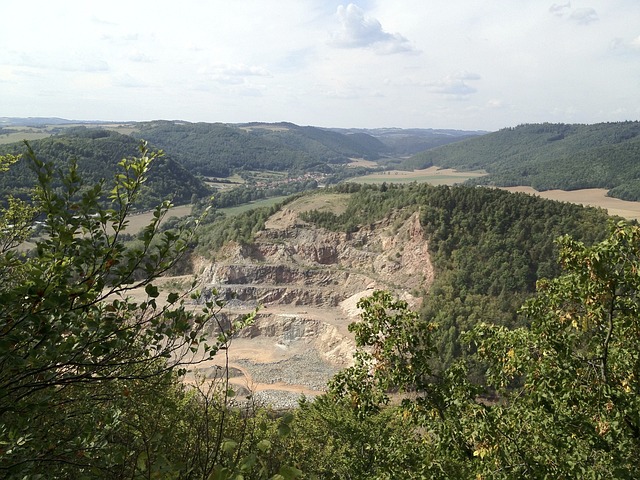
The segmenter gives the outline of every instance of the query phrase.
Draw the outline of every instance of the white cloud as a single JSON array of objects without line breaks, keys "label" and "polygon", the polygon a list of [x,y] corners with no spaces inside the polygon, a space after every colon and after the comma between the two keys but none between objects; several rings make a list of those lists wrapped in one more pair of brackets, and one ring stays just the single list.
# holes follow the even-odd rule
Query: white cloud
[{"label": "white cloud", "polygon": [[564,4],[553,4],[549,9],[550,13],[558,17],[562,17],[581,25],[587,25],[599,20],[598,14],[594,8],[588,8],[588,7],[573,9],[571,7],[571,1]]},{"label": "white cloud", "polygon": [[636,57],[639,52],[640,54],[640,35],[630,39],[617,37],[613,39],[610,43],[610,49],[613,53],[622,57],[623,58],[630,55],[631,56]]},{"label": "white cloud", "polygon": [[12,55],[3,62],[6,65],[10,65],[29,68],[37,70],[47,70],[67,72],[80,72],[91,73],[106,72],[110,69],[109,65],[106,61],[91,54],[87,53],[73,55],[57,54],[53,54],[49,52],[33,53],[22,52]]},{"label": "white cloud", "polygon": [[582,25],[586,25],[599,20],[598,15],[595,9],[591,8],[582,8],[574,10],[570,15],[569,18],[572,21]]},{"label": "white cloud", "polygon": [[221,84],[232,85],[239,85],[248,84],[247,79],[251,77],[272,77],[271,73],[265,68],[257,66],[251,66],[243,64],[215,64],[200,68],[197,72],[209,79]]},{"label": "white cloud", "polygon": [[459,97],[465,97],[477,92],[477,88],[468,85],[467,81],[476,81],[481,79],[480,75],[469,72],[463,72],[456,74],[447,76],[440,81],[429,84],[430,89],[435,93],[437,93]]},{"label": "white cloud", "polygon": [[566,4],[554,4],[549,8],[549,12],[559,17],[564,16],[571,7],[571,3],[567,2]]},{"label": "white cloud", "polygon": [[137,63],[151,63],[155,60],[145,53],[136,49],[132,49],[134,50],[129,51],[127,57],[131,61]]},{"label": "white cloud", "polygon": [[131,88],[140,88],[149,86],[148,84],[136,78],[128,73],[123,73],[115,76],[113,80],[113,85],[120,87]]},{"label": "white cloud", "polygon": [[336,14],[340,23],[340,30],[334,33],[331,44],[338,47],[345,48],[355,48],[372,47],[379,53],[393,54],[394,53],[413,52],[414,49],[406,38],[397,33],[394,34],[384,31],[381,24],[377,19],[367,16],[363,10],[356,5],[352,3],[346,6],[340,5],[337,10]]}]

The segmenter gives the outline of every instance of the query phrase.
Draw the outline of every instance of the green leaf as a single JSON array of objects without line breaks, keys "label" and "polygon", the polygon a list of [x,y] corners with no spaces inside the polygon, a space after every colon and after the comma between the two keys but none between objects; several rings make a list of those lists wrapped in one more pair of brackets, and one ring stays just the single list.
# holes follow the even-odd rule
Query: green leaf
[{"label": "green leaf", "polygon": [[222,450],[226,453],[230,454],[231,453],[235,450],[237,446],[237,442],[236,442],[232,440],[225,440],[222,444]]},{"label": "green leaf", "polygon": [[229,480],[231,475],[231,471],[227,468],[220,465],[216,465],[213,470],[211,474],[209,475],[208,480]]},{"label": "green leaf", "polygon": [[153,298],[157,298],[159,296],[159,292],[157,287],[151,284],[147,284],[145,288],[145,291],[148,296]]},{"label": "green leaf", "polygon": [[257,448],[263,452],[267,452],[271,447],[271,443],[269,440],[263,439],[265,440],[261,440],[257,445]]},{"label": "green leaf", "polygon": [[292,480],[301,477],[303,474],[303,472],[295,467],[287,466],[286,465],[281,467],[279,471],[279,475],[285,480]]},{"label": "green leaf", "polygon": [[137,469],[141,471],[146,471],[147,467],[148,457],[147,453],[144,451],[138,455],[136,462]]},{"label": "green leaf", "polygon": [[289,435],[291,431],[291,429],[289,425],[285,423],[280,423],[278,426],[278,434],[283,437],[285,437]]},{"label": "green leaf", "polygon": [[176,302],[179,298],[179,294],[174,292],[170,292],[167,298],[167,302],[170,304],[172,304]]}]

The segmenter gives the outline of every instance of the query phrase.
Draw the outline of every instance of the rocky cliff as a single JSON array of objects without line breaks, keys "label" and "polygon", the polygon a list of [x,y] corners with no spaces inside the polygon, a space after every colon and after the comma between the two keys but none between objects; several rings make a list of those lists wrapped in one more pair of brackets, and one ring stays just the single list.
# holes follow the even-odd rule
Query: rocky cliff
[{"label": "rocky cliff", "polygon": [[273,390],[310,393],[321,391],[327,379],[340,368],[350,364],[354,343],[346,327],[359,315],[356,306],[358,299],[376,289],[391,290],[415,306],[420,302],[420,293],[428,288],[433,279],[433,269],[418,214],[407,216],[402,213],[349,234],[330,231],[307,224],[300,220],[294,205],[272,216],[250,247],[228,243],[213,262],[201,263],[200,276],[205,291],[215,291],[228,302],[224,314],[230,315],[260,306],[260,312],[254,325],[239,335],[230,351],[232,364],[243,370],[242,381],[255,390]]}]

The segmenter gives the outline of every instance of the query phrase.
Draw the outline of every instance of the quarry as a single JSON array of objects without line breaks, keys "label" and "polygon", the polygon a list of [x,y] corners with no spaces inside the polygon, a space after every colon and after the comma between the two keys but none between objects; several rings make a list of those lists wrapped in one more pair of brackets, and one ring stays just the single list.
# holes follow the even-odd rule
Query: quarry
[{"label": "quarry", "polygon": [[254,323],[237,334],[227,352],[202,363],[187,377],[187,381],[216,379],[227,362],[231,379],[237,394],[251,397],[277,408],[294,405],[300,395],[313,396],[324,391],[327,382],[337,371],[350,365],[355,344],[347,326],[358,319],[357,300],[379,289],[390,290],[414,307],[420,306],[421,293],[432,283],[434,273],[418,212],[408,215],[403,212],[375,224],[364,226],[352,233],[334,232],[308,224],[300,219],[300,213],[312,208],[340,212],[341,199],[333,195],[316,195],[312,204],[306,199],[296,200],[272,216],[250,245],[226,244],[212,262],[199,258],[195,267],[202,292],[207,296],[214,292],[226,303],[218,314],[227,323],[238,316],[258,309]]}]

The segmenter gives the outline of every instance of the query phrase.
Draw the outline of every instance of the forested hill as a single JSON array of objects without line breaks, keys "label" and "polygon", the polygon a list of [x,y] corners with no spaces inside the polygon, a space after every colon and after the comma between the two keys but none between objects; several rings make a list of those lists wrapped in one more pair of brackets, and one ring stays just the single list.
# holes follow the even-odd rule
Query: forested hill
[{"label": "forested hill", "polygon": [[[543,278],[553,278],[560,274],[557,239],[566,234],[589,245],[606,238],[610,218],[605,210],[550,200],[522,193],[511,193],[500,189],[459,186],[434,186],[426,184],[376,185],[344,183],[308,194],[306,205],[314,205],[314,197],[339,193],[348,198],[344,211],[339,215],[325,209],[304,211],[298,218],[315,226],[350,234],[364,228],[373,229],[378,222],[393,222],[396,229],[417,211],[436,273],[434,283],[420,293],[425,297],[421,313],[424,319],[438,323],[439,327],[433,338],[438,352],[435,368],[446,366],[465,355],[460,333],[472,329],[479,321],[489,321],[512,328],[523,320],[516,312],[523,302],[535,292],[537,282]],[[199,232],[197,254],[211,257],[229,241],[247,245],[254,241],[256,232],[264,229],[266,220],[284,205],[279,205],[251,210],[207,225]],[[480,380],[484,372],[481,366],[473,365],[469,372]],[[402,260],[389,254],[388,261],[401,268]]]},{"label": "forested hill", "polygon": [[349,136],[313,127],[301,127],[290,123],[229,125],[218,123],[196,123],[155,121],[137,125],[135,136],[145,139],[174,154],[181,164],[191,171],[205,176],[226,177],[236,169],[290,171],[326,170],[326,164],[348,163],[350,157],[378,159],[386,150],[385,145],[370,136]]},{"label": "forested hill", "polygon": [[607,188],[610,196],[627,200],[640,201],[640,122],[620,122],[588,125],[572,124],[528,124],[506,129],[421,153],[414,156],[405,163],[406,168],[421,168],[433,165],[467,170],[484,169],[490,174],[486,177],[474,179],[474,183],[502,186],[529,185],[540,191],[553,189],[572,190],[587,188]]},{"label": "forested hill", "polygon": [[375,160],[392,151],[383,142],[367,133],[340,133],[326,129],[310,126],[300,126],[287,122],[275,124],[253,123],[237,125],[254,135],[286,145],[294,149],[300,149],[320,158],[329,163],[337,162],[341,163],[346,161],[350,158],[362,158]]},{"label": "forested hill", "polygon": [[411,129],[395,128],[356,129],[358,128],[344,129],[334,128],[333,131],[345,134],[358,135],[364,134],[374,137],[385,145],[392,154],[400,157],[414,154],[444,145],[461,141],[470,138],[486,134],[486,131],[469,131],[449,129],[429,129],[415,128]]},{"label": "forested hill", "polygon": [[[72,158],[77,159],[80,173],[88,184],[94,184],[104,178],[108,185],[118,169],[118,161],[138,154],[139,141],[135,138],[110,131],[99,129],[78,127],[65,130],[65,134],[38,140],[31,141],[30,145],[40,160],[53,162],[58,166],[64,168]],[[207,186],[190,172],[175,161],[169,154],[156,160],[151,166],[149,179],[145,184],[137,208],[147,208],[155,206],[164,199],[172,198],[175,204],[189,203],[194,195],[198,197],[207,196],[210,192]],[[23,158],[0,176],[0,191],[4,194],[10,193],[17,196],[27,197],[35,183],[35,174],[26,164],[27,160]],[[26,149],[22,142],[0,146],[0,154],[12,153],[17,154],[24,153]]]}]

